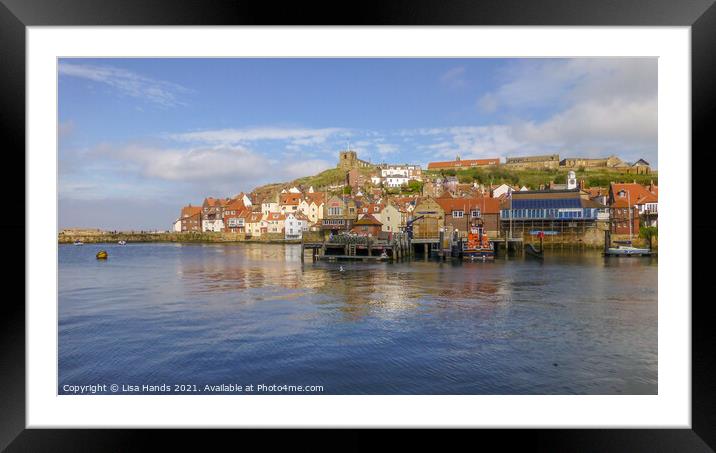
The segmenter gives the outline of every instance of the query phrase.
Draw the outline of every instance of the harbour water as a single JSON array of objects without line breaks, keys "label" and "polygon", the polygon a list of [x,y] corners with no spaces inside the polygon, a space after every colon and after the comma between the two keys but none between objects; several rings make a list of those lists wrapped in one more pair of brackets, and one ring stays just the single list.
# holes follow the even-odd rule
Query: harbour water
[{"label": "harbour water", "polygon": [[[543,263],[521,258],[491,262],[441,262],[417,260],[398,263],[351,263],[300,261],[300,245],[229,244],[95,244],[82,246],[59,245],[59,373],[58,394],[76,393],[79,386],[91,386],[100,393],[227,393],[396,394],[657,394],[657,260],[653,258],[603,258],[599,252],[563,253],[549,250]],[[94,259],[100,248],[109,251],[109,260]],[[242,392],[234,392],[228,384],[243,385]],[[314,386],[307,393],[294,386]]]}]

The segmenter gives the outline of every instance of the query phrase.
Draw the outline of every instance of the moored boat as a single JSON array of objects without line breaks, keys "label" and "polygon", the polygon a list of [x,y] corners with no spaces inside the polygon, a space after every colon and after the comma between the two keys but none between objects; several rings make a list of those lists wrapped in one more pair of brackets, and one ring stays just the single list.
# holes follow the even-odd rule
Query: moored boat
[{"label": "moored boat", "polygon": [[489,240],[488,236],[485,234],[482,226],[476,226],[474,225],[470,227],[467,243],[464,243],[462,253],[463,259],[474,260],[491,260],[495,258],[494,246]]},{"label": "moored boat", "polygon": [[616,247],[611,247],[607,249],[604,254],[606,256],[649,256],[653,253],[648,248],[642,248],[634,247],[630,245],[620,245]]},{"label": "moored boat", "polygon": [[79,240],[75,240],[77,241],[74,241],[73,245],[78,246],[84,245],[85,244],[81,241]]},{"label": "moored boat", "polygon": [[121,245],[125,245],[128,243],[124,240],[121,240],[117,242],[119,243],[117,244]]}]

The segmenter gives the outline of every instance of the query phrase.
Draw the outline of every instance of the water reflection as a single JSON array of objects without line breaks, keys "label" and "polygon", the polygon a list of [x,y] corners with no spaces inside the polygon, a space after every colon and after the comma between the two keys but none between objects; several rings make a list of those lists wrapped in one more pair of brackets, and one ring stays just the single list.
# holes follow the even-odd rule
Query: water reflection
[{"label": "water reflection", "polygon": [[300,261],[300,246],[259,244],[221,245],[170,245],[148,244],[111,248],[109,262],[97,265],[91,247],[60,247],[60,381],[95,380],[107,375],[139,380],[155,377],[217,380],[238,378],[323,383],[335,393],[656,393],[657,358],[657,263],[655,259],[605,259],[598,253],[552,253],[542,262],[518,259],[489,262],[463,262],[343,263],[345,273],[338,270],[340,263]]}]

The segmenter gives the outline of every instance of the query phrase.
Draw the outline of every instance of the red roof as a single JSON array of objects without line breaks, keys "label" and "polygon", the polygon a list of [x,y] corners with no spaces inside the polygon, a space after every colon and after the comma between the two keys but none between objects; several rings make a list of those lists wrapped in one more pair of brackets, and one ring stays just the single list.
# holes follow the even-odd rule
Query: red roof
[{"label": "red roof", "polygon": [[353,223],[354,226],[358,225],[377,226],[381,226],[382,224],[381,222],[376,219],[373,215],[369,214],[365,214],[365,215]]},{"label": "red roof", "polygon": [[274,221],[285,220],[286,216],[285,214],[279,213],[269,213],[267,216],[266,220],[269,221]]},{"label": "red roof", "polygon": [[200,206],[193,206],[189,205],[182,208],[181,215],[182,218],[190,217],[201,213],[202,209]]},{"label": "red roof", "polygon": [[301,194],[289,193],[285,193],[287,194],[280,194],[279,203],[279,204],[284,205],[296,205],[300,204],[300,203],[302,196]]},{"label": "red roof", "polygon": [[500,200],[498,199],[487,197],[463,198],[436,198],[435,200],[446,213],[452,212],[454,210],[461,210],[466,212],[472,209],[480,209],[483,214],[497,214],[500,210]]},{"label": "red roof", "polygon": [[[612,207],[628,207],[629,204],[634,205],[649,203],[658,203],[658,187],[653,185],[646,186],[636,183],[611,183],[611,189],[613,200]],[[628,196],[620,197],[618,193],[622,191],[628,192]]]}]

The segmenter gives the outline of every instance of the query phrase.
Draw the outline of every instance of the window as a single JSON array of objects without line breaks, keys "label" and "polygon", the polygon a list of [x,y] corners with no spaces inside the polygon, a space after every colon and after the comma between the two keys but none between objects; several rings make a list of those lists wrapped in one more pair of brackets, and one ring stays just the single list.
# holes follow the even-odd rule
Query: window
[{"label": "window", "polygon": [[480,217],[480,211],[479,209],[475,209],[471,211],[471,217],[475,218],[476,217]]},{"label": "window", "polygon": [[464,212],[459,210],[453,210],[452,212],[452,216],[455,218],[462,218],[464,214]]}]

